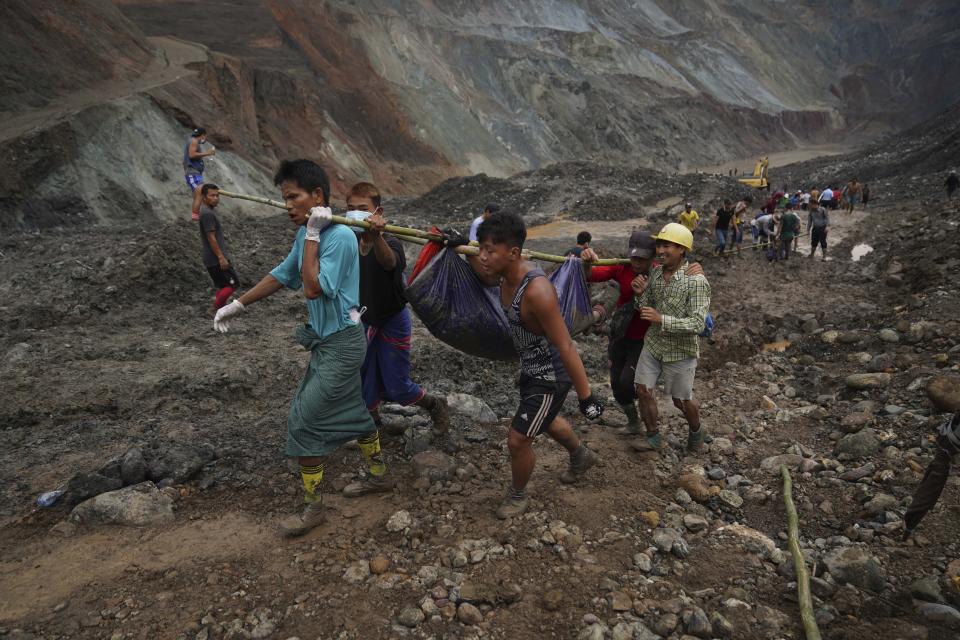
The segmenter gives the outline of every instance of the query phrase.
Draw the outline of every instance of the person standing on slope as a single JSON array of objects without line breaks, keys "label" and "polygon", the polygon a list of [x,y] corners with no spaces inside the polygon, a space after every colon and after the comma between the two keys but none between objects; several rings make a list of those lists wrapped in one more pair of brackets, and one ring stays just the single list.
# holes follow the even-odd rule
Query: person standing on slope
[{"label": "person standing on slope", "polygon": [[202,145],[207,142],[206,130],[202,127],[198,127],[191,134],[185,146],[182,163],[187,184],[192,194],[191,220],[196,221],[200,220],[201,190],[203,183],[204,162],[203,158],[215,155],[216,151],[213,146],[207,151],[202,151]]}]

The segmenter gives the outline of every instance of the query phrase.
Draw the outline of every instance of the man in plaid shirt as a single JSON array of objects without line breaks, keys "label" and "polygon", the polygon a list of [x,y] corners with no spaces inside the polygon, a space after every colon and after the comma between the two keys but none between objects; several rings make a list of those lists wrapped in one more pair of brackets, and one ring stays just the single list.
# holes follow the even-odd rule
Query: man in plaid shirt
[{"label": "man in plaid shirt", "polygon": [[676,407],[682,411],[689,425],[687,450],[692,453],[699,452],[703,439],[698,405],[693,398],[693,386],[699,351],[698,334],[704,330],[710,302],[711,289],[705,275],[687,275],[687,251],[692,250],[693,236],[684,225],[669,223],[655,236],[657,257],[661,264],[652,269],[649,278],[637,278],[632,285],[635,295],[634,304],[643,319],[651,322],[636,369],[635,379],[639,404],[647,435],[631,444],[639,451],[656,451],[662,448],[663,442],[658,430],[658,410],[653,392],[658,380],[662,380],[666,392],[670,394]]}]

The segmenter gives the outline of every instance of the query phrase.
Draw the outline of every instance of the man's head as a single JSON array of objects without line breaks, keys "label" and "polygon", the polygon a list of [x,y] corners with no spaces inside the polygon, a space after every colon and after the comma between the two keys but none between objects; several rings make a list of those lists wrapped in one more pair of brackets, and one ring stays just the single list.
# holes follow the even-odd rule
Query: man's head
[{"label": "man's head", "polygon": [[692,203],[690,202],[686,202],[685,205],[685,210],[686,212],[690,212],[692,209]]},{"label": "man's head", "polygon": [[329,180],[325,171],[317,164],[309,160],[283,160],[274,177],[274,184],[280,187],[283,200],[287,208],[290,219],[297,225],[305,224],[310,214],[310,208],[321,206],[328,206],[330,190]]},{"label": "man's head", "polygon": [[479,227],[477,234],[479,246],[478,261],[482,276],[486,281],[494,282],[501,277],[515,264],[523,260],[521,253],[526,239],[526,230],[524,221],[517,213],[498,211],[489,215]]},{"label": "man's head", "polygon": [[220,191],[218,185],[211,183],[204,183],[201,188],[201,195],[203,204],[212,209],[218,206],[220,198]]},{"label": "man's head", "polygon": [[376,213],[382,211],[381,201],[382,201],[381,195],[377,187],[371,183],[367,182],[361,182],[354,185],[349,191],[346,201],[348,210],[353,211],[361,211],[371,213]]},{"label": "man's head", "polygon": [[576,241],[576,245],[583,247],[587,247],[592,240],[592,235],[587,231],[583,231],[577,234]]},{"label": "man's head", "polygon": [[206,131],[204,127],[198,127],[191,132],[191,137],[199,139],[202,142],[206,141]]},{"label": "man's head", "polygon": [[[675,223],[669,223],[663,227],[659,233],[655,236],[657,257],[667,271],[673,271],[680,267],[686,257],[686,252],[692,249],[693,241],[693,235],[685,226]],[[726,200],[725,204],[730,203]]]},{"label": "man's head", "polygon": [[732,201],[729,199],[724,199],[723,204],[724,209],[728,210],[732,209],[733,205]]},{"label": "man's head", "polygon": [[655,242],[649,232],[640,230],[635,230],[630,237],[628,247],[628,255],[633,273],[636,275],[647,274],[649,271],[651,260],[655,254],[656,246]]},{"label": "man's head", "polygon": [[488,203],[484,208],[481,214],[485,220],[492,214],[496,213],[500,211],[500,206],[495,203]]},{"label": "man's head", "polygon": [[749,205],[750,204],[754,201],[753,200],[752,196],[746,196],[743,198],[743,202]]}]

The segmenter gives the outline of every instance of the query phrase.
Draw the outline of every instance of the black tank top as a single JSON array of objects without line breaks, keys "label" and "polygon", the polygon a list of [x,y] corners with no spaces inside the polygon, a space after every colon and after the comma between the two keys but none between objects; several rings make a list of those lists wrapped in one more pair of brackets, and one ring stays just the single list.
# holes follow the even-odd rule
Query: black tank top
[{"label": "black tank top", "polygon": [[563,365],[558,352],[546,337],[531,332],[522,325],[520,311],[521,300],[529,283],[536,277],[547,277],[542,269],[534,268],[525,274],[514,296],[510,307],[504,309],[509,322],[514,346],[520,357],[521,374],[543,381],[569,383],[570,379]]}]

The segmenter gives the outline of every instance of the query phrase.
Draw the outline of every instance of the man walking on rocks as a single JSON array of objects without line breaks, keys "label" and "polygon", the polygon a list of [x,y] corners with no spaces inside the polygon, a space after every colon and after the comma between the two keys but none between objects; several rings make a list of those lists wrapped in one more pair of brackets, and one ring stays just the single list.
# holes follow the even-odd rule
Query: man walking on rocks
[{"label": "man walking on rocks", "polygon": [[654,390],[658,382],[662,381],[675,406],[683,412],[689,427],[687,450],[696,454],[702,445],[704,432],[701,426],[698,402],[693,399],[693,387],[699,352],[698,334],[704,330],[710,303],[711,287],[703,275],[688,275],[687,253],[692,249],[692,234],[681,225],[669,223],[655,237],[659,266],[654,267],[649,278],[639,278],[632,284],[635,295],[634,304],[643,319],[650,322],[636,371],[635,382],[642,417],[646,427],[646,437],[631,443],[639,451],[659,451],[664,444],[658,429],[658,413]]},{"label": "man walking on rocks", "polygon": [[845,187],[844,191],[844,195],[846,199],[847,209],[847,213],[851,213],[854,211],[855,205],[859,203],[862,197],[863,187],[855,176]]},{"label": "man walking on rocks", "polygon": [[239,285],[239,278],[226,254],[227,250],[222,227],[214,211],[220,201],[219,186],[208,182],[200,188],[203,203],[200,210],[199,224],[202,247],[202,260],[217,289],[211,310],[211,314],[225,305]]},{"label": "man walking on rocks", "polygon": [[520,404],[513,419],[507,442],[511,457],[512,484],[506,497],[496,512],[498,518],[504,519],[523,514],[528,504],[526,488],[535,464],[535,456],[532,446],[534,439],[544,431],[569,452],[569,468],[559,477],[563,483],[576,483],[600,458],[584,445],[566,420],[558,415],[571,386],[575,387],[581,412],[591,420],[599,419],[604,407],[593,395],[581,360],[560,311],[556,291],[541,269],[524,258],[521,254],[527,230],[521,217],[513,212],[499,212],[490,215],[478,228],[480,251],[473,265],[481,279],[492,285],[500,284],[502,305],[507,316],[514,346],[520,357]]},{"label": "man walking on rocks", "polygon": [[726,249],[730,227],[734,214],[734,210],[732,202],[728,199],[723,201],[723,206],[717,210],[713,221],[715,237],[715,254],[722,257]]},{"label": "man walking on rocks", "polygon": [[205,128],[199,127],[192,132],[185,147],[182,162],[186,181],[192,193],[192,202],[191,217],[194,222],[200,220],[201,188],[203,181],[204,163],[203,158],[215,155],[216,151],[213,146],[207,151],[203,151],[201,147],[207,140]]},{"label": "man walking on rocks", "polygon": [[692,202],[686,202],[684,210],[680,212],[678,219],[680,224],[682,224],[689,229],[694,234],[700,223],[700,217],[697,211],[692,209]]},{"label": "man walking on rocks", "polygon": [[826,261],[827,241],[827,229],[829,222],[829,215],[827,209],[819,205],[819,203],[811,203],[808,213],[808,230],[811,240],[811,249],[809,257],[813,259],[818,245],[822,248],[822,260]]},{"label": "man walking on rocks", "polygon": [[358,241],[349,227],[331,224],[332,213],[328,205],[330,189],[327,175],[320,166],[308,159],[282,162],[273,180],[280,188],[291,221],[299,228],[288,256],[256,285],[237,300],[219,310],[214,320],[214,329],[226,333],[231,321],[251,304],[275,293],[284,287],[304,290],[309,322],[298,327],[295,334],[298,342],[311,352],[310,362],[293,400],[288,417],[286,454],[298,458],[306,506],[302,514],[280,525],[287,536],[301,536],[325,521],[320,490],[324,472],[324,457],[350,441],[356,440],[369,466],[369,477],[347,486],[343,493],[350,497],[377,491],[389,491],[393,486],[381,453],[378,431],[363,401],[360,373],[366,350],[366,341],[360,321]]},{"label": "man walking on rocks", "polygon": [[[636,403],[636,392],[634,380],[637,364],[643,347],[645,335],[650,325],[649,321],[643,320],[633,305],[633,292],[632,283],[638,278],[648,276],[652,265],[656,264],[652,259],[656,250],[655,241],[647,231],[637,230],[630,237],[628,247],[629,265],[598,266],[592,268],[590,261],[597,260],[597,255],[591,250],[583,252],[584,269],[588,282],[596,283],[614,280],[618,283],[620,292],[616,304],[616,308],[611,315],[608,350],[610,370],[610,382],[614,397],[627,417],[626,433],[632,436],[639,433],[640,420]],[[702,267],[694,262],[687,270],[688,275],[703,274]]]},{"label": "man walking on rocks", "polygon": [[403,274],[406,263],[403,247],[397,237],[383,233],[386,222],[383,216],[382,198],[376,186],[367,182],[360,182],[352,187],[347,197],[347,218],[368,221],[370,228],[358,236],[360,274],[359,297],[361,307],[366,308],[363,319],[367,340],[367,352],[361,371],[364,400],[379,431],[383,424],[377,407],[384,399],[406,406],[414,405],[424,408],[430,413],[434,435],[441,435],[447,432],[449,424],[449,412],[446,399],[428,394],[410,378],[410,355],[412,332],[412,323],[404,295]]}]

